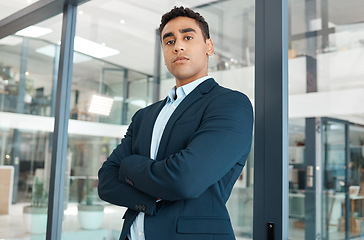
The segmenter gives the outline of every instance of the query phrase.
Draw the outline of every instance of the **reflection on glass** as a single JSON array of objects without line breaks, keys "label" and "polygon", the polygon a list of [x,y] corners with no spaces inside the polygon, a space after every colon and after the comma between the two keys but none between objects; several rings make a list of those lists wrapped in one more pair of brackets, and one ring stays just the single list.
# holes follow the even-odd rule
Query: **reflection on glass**
[{"label": "reflection on glass", "polygon": [[347,208],[345,208],[346,204],[349,204],[346,188],[347,182],[347,177],[346,170],[347,166],[346,161],[346,136],[345,125],[344,123],[328,121],[324,126],[324,137],[323,142],[325,147],[324,154],[324,170],[323,209],[323,236],[327,236],[328,239],[341,239],[345,238],[346,223],[348,219],[346,216],[346,212]]},{"label": "reflection on glass", "polygon": [[[341,2],[329,0],[321,1],[307,1],[289,0],[290,27],[289,58],[290,126],[297,125],[297,119],[301,119],[304,127],[301,136],[305,144],[305,150],[302,165],[292,161],[297,153],[297,145],[290,139],[290,216],[289,236],[293,239],[348,239],[362,236],[364,232],[362,217],[362,193],[360,188],[362,172],[361,167],[363,158],[361,152],[362,148],[360,142],[363,137],[361,130],[364,123],[360,103],[363,102],[364,72],[362,67],[364,63],[363,53],[364,47],[361,40],[364,33],[363,28],[363,16],[358,9],[363,7],[363,2]],[[293,182],[300,179],[300,172],[305,185],[299,192]],[[290,128],[290,138],[297,138],[294,130]],[[314,184],[312,188],[307,187],[310,176]],[[308,171],[309,165],[315,170],[311,177]],[[306,124],[312,120],[316,124]]]},{"label": "reflection on glass", "polygon": [[[48,41],[19,36],[8,36],[1,41],[11,41],[11,44],[4,44],[1,49],[2,53],[0,57],[0,111],[35,115],[42,116],[53,116],[54,112],[54,95],[56,84],[56,77],[53,72],[57,71],[57,64],[55,56],[59,54],[59,48],[52,48],[52,56],[46,56],[40,51],[50,45]],[[47,65],[43,67],[39,66],[47,61]],[[33,62],[28,59],[35,59]]]},{"label": "reflection on glass", "polygon": [[[56,42],[60,39],[60,32],[53,31],[43,32],[41,37],[32,36],[23,31],[14,35],[0,39],[0,164],[0,178],[1,186],[5,186],[11,192],[1,190],[0,199],[0,215],[1,220],[0,229],[0,235],[2,239],[12,239],[31,238],[36,235],[41,237],[45,235],[46,228],[49,185],[49,174],[50,170],[54,119],[55,92],[58,67],[58,62],[56,57],[59,53],[59,48],[52,48],[52,56],[42,54],[42,50],[50,45],[54,46],[55,42],[42,39],[44,35],[52,35]],[[60,26],[62,16],[58,15],[33,27],[43,26],[43,30],[51,22],[55,28]],[[8,169],[12,169],[12,177],[6,179]],[[2,200],[10,195],[10,206]]]},{"label": "reflection on glass", "polygon": [[[1,144],[1,152],[0,171],[6,171],[7,168],[11,168],[14,175],[10,182],[5,179],[1,179],[2,184],[8,182],[8,184],[15,183],[9,186],[12,191],[10,199],[13,205],[4,205],[3,198],[9,195],[4,191],[1,196],[2,200],[0,206],[2,210],[6,210],[4,214],[8,214],[6,224],[15,220],[16,224],[6,225],[1,225],[0,230],[2,237],[10,237],[25,236],[35,234],[45,234],[47,217],[48,190],[49,186],[49,166],[47,166],[50,162],[50,147],[49,143],[50,137],[50,133],[21,129],[7,128],[3,125],[0,130]],[[6,175],[6,172],[2,172],[1,176]]]},{"label": "reflection on glass", "polygon": [[[152,96],[149,95],[148,88],[151,80],[148,75],[136,72],[117,65],[79,53],[75,51],[75,55],[84,58],[88,60],[80,62],[74,61],[74,65],[73,82],[71,98],[71,110],[70,119],[115,124],[128,124],[130,121],[130,115],[135,113],[136,110],[150,103]],[[136,85],[139,82],[137,92],[132,92],[132,86]]]},{"label": "reflection on glass", "polygon": [[291,228],[289,234],[290,239],[304,239],[304,237],[302,229],[304,229],[305,209],[305,168],[304,164],[305,154],[305,123],[304,119],[291,119],[289,125],[289,193],[289,223]]}]

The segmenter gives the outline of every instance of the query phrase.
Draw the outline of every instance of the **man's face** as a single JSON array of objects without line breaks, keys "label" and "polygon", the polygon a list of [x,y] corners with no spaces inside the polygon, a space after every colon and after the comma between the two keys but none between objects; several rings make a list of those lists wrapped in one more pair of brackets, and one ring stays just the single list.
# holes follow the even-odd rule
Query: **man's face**
[{"label": "man's face", "polygon": [[202,32],[195,20],[187,17],[177,17],[167,23],[161,33],[162,41],[162,45],[165,63],[169,71],[176,79],[177,87],[181,86],[207,75],[208,56],[213,54],[214,49],[211,39],[204,40]]}]

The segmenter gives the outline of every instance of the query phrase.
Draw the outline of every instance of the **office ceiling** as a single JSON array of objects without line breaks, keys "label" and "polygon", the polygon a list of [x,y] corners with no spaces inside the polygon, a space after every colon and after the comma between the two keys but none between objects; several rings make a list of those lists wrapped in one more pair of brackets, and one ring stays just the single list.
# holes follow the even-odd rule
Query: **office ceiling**
[{"label": "office ceiling", "polygon": [[[236,42],[240,39],[233,38],[236,31],[234,21],[243,19],[243,15],[250,12],[248,24],[254,27],[254,0],[234,1],[232,5],[222,4],[226,1],[206,0],[150,0],[146,1],[124,0],[92,0],[78,7],[76,35],[119,51],[119,54],[104,58],[104,60],[151,75],[153,74],[155,49],[156,31],[160,22],[161,15],[169,10],[174,6],[187,6],[192,8],[203,5],[210,7],[198,8],[210,24],[212,39],[216,40],[220,39],[222,33],[227,41],[217,50],[223,53],[227,52],[226,56],[229,57],[229,52],[241,52],[236,49],[243,45]],[[362,11],[364,7],[364,1],[352,0],[343,1],[339,0],[328,0],[329,14],[329,21],[336,26],[352,23],[363,22]],[[304,0],[290,0],[292,19],[292,34],[306,32],[304,5]],[[37,1],[35,0],[0,0],[0,19]],[[53,29],[52,33],[39,37],[55,43],[60,40],[61,24],[61,15],[37,24],[39,26]],[[225,23],[221,27],[217,21],[226,11],[232,16],[228,18],[224,17]],[[250,32],[248,43],[254,46],[254,32]],[[317,1],[317,18],[321,18],[320,8],[320,1]],[[223,26],[224,32],[220,32]]]}]

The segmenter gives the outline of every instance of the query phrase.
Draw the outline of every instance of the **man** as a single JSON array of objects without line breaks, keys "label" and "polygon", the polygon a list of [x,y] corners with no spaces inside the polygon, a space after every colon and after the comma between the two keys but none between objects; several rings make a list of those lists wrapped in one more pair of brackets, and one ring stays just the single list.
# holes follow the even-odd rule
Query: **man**
[{"label": "man", "polygon": [[225,204],[229,197],[234,184],[242,170],[250,150],[252,138],[253,114],[250,101],[244,94],[221,87],[211,78],[207,76],[208,58],[214,51],[207,24],[202,16],[188,8],[176,7],[162,17],[160,31],[165,64],[176,80],[176,85],[168,94],[167,98],[138,111],[134,116],[125,136],[99,171],[99,197],[110,203],[128,208],[124,216],[124,223],[120,239],[141,240],[207,239],[222,240],[235,239],[233,231]]}]

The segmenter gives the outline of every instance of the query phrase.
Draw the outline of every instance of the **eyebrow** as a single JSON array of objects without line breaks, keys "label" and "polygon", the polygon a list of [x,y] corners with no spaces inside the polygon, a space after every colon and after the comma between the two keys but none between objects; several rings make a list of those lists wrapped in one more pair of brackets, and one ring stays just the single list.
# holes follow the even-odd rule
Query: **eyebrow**
[{"label": "eyebrow", "polygon": [[163,40],[168,37],[174,36],[175,35],[171,32],[167,33],[163,35]]},{"label": "eyebrow", "polygon": [[[182,33],[192,32],[196,32],[197,31],[192,28],[183,28],[185,29],[180,29],[179,32]],[[163,40],[168,37],[174,36],[175,35],[171,32],[167,33],[163,35]]]},{"label": "eyebrow", "polygon": [[180,33],[194,32],[197,32],[192,28],[187,28],[179,30]]}]

